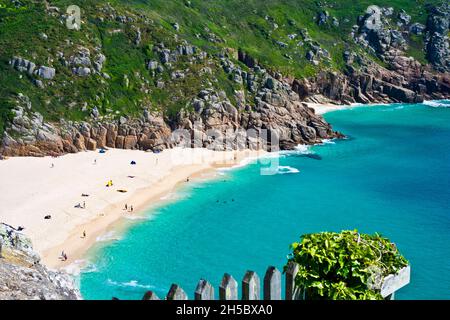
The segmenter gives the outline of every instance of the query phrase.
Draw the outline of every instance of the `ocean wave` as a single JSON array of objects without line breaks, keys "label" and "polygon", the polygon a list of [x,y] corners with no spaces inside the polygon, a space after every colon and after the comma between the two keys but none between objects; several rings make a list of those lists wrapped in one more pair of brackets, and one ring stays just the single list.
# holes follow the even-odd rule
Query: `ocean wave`
[{"label": "ocean wave", "polygon": [[80,260],[75,260],[74,262],[67,266],[61,269],[66,273],[76,277],[80,275],[80,273],[90,273],[99,271],[97,265],[92,263],[87,260],[83,259],[78,259]]},{"label": "ocean wave", "polygon": [[131,280],[127,282],[117,282],[110,279],[107,279],[107,284],[114,286],[125,287],[139,288],[146,289],[153,289],[156,287],[149,285],[148,285],[138,284],[140,283],[136,280]]},{"label": "ocean wave", "polygon": [[148,217],[141,215],[125,215],[124,218],[128,220],[148,220]]},{"label": "ocean wave", "polygon": [[85,265],[86,264],[86,260],[75,260],[74,262],[67,266],[62,269],[65,272],[73,276],[78,276]]},{"label": "ocean wave", "polygon": [[430,101],[424,101],[423,103],[424,105],[436,108],[440,108],[442,107],[446,108],[450,108],[450,100],[434,100]]},{"label": "ocean wave", "polygon": [[221,176],[225,174],[225,172],[240,168],[244,167],[248,165],[256,162],[260,157],[247,157],[242,160],[237,164],[230,167],[226,167],[218,168],[217,170]]},{"label": "ocean wave", "polygon": [[96,242],[102,242],[115,241],[120,240],[120,237],[116,236],[114,232],[115,231],[110,231],[96,238]]},{"label": "ocean wave", "polygon": [[405,105],[400,105],[393,108],[390,108],[382,109],[381,112],[392,112],[397,110],[401,110],[405,108]]},{"label": "ocean wave", "polygon": [[164,196],[160,197],[160,200],[171,200],[176,198],[179,196],[175,193],[169,193]]},{"label": "ocean wave", "polygon": [[289,166],[278,166],[277,174],[295,174],[300,172],[301,171],[297,169]]},{"label": "ocean wave", "polygon": [[332,144],[336,144],[336,142],[332,139],[326,139],[322,140],[322,141],[321,145]]},{"label": "ocean wave", "polygon": [[295,147],[295,151],[303,154],[307,154],[313,152],[310,150],[310,146],[306,145],[298,145]]},{"label": "ocean wave", "polygon": [[86,273],[90,273],[97,272],[99,270],[97,265],[93,263],[87,263],[86,266],[85,264],[81,270],[81,272]]},{"label": "ocean wave", "polygon": [[295,146],[294,150],[279,151],[278,154],[282,156],[281,157],[293,155],[302,155],[315,153],[311,150],[311,146],[307,145],[300,145],[302,144]]}]

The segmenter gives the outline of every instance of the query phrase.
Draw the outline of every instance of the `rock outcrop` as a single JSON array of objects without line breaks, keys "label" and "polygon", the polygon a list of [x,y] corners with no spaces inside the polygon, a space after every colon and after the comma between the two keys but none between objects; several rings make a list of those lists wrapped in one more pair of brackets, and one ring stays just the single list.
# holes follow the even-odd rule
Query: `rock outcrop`
[{"label": "rock outcrop", "polygon": [[[257,135],[263,135],[262,131],[266,130],[276,135],[282,149],[291,149],[299,144],[313,144],[325,139],[341,137],[340,133],[334,132],[329,124],[320,116],[301,102],[299,97],[287,82],[274,79],[265,71],[259,71],[258,75],[247,73],[241,81],[245,81],[252,90],[258,89],[253,107],[246,103],[243,91],[238,106],[233,105],[224,92],[217,92],[213,90],[202,90],[192,102],[193,113],[182,109],[174,118],[166,118],[161,114],[145,110],[139,119],[128,119],[123,117],[116,121],[102,122],[68,122],[63,120],[58,124],[47,123],[39,113],[31,111],[31,103],[26,96],[20,95],[17,100],[17,105],[13,110],[14,115],[11,126],[4,136],[0,153],[7,156],[57,156],[63,154],[109,147],[114,148],[150,151],[154,152],[173,147],[180,143],[172,134],[174,130],[185,129],[192,133],[193,147],[212,147],[216,150],[245,147],[229,141],[223,141],[221,145],[214,141],[219,132],[223,136],[231,131],[254,130]],[[272,145],[267,138],[263,145]],[[252,147],[249,143],[246,147]]]},{"label": "rock outcrop", "polygon": [[[26,59],[14,53],[10,62],[10,70],[21,72],[20,79],[29,80],[38,88],[68,88],[75,83],[97,83],[99,92],[88,99],[77,93],[70,99],[61,93],[51,98],[37,100],[33,92],[11,93],[6,101],[10,112],[6,113],[5,131],[0,138],[0,154],[8,156],[52,156],[106,147],[152,151],[158,151],[178,145],[181,139],[172,133],[180,129],[189,130],[191,145],[199,147],[213,147],[217,150],[242,147],[235,140],[213,144],[214,136],[224,137],[226,132],[250,130],[260,134],[265,131],[275,135],[282,149],[290,149],[299,144],[310,144],[342,136],[302,102],[310,102],[339,104],[362,103],[418,103],[426,100],[450,98],[450,53],[448,40],[450,4],[437,7],[430,7],[426,26],[417,22],[405,11],[369,6],[353,27],[350,36],[360,48],[348,47],[343,53],[344,67],[337,69],[331,67],[336,60],[319,39],[313,39],[306,28],[299,28],[284,39],[273,39],[273,44],[283,51],[295,46],[302,49],[298,54],[309,67],[316,70],[313,76],[297,79],[285,76],[269,65],[265,65],[242,48],[224,48],[206,52],[179,37],[184,28],[177,24],[181,33],[165,43],[160,39],[145,47],[146,58],[135,62],[143,68],[130,74],[106,74],[104,70],[110,70],[107,49],[98,44],[85,42],[74,45],[69,41],[56,49],[56,56],[45,60],[45,64],[56,66],[36,65],[37,58],[29,54]],[[130,48],[143,45],[149,41],[151,22],[143,15],[118,13],[109,3],[100,9],[100,21],[120,22],[121,28],[108,31],[122,33],[129,25]],[[59,109],[66,104],[73,114],[82,115],[83,121],[48,121],[38,111],[50,104],[50,99]],[[430,61],[430,65],[409,56],[411,34],[426,39],[423,55]],[[321,30],[336,30],[341,23],[324,8],[317,12],[316,21]],[[212,43],[222,42],[206,27],[203,37]],[[122,91],[123,99],[110,101],[112,88]],[[285,51],[283,57],[296,64],[292,52]],[[273,30],[279,28],[274,19],[265,17]],[[61,15],[57,11],[48,9],[55,16]],[[39,108],[30,102],[41,103]],[[212,137],[208,131],[215,131]],[[119,101],[121,106],[113,105]]]},{"label": "rock outcrop", "polygon": [[449,40],[450,16],[450,5],[448,3],[439,7],[433,7],[428,17],[427,24],[427,43],[426,47],[427,51],[427,58],[437,70],[444,72],[450,72],[450,51]]},{"label": "rock outcrop", "polygon": [[93,122],[69,122],[62,120],[58,125],[44,122],[42,117],[38,112],[29,113],[22,106],[18,105],[13,111],[15,115],[10,130],[5,133],[0,150],[3,155],[10,156],[57,156],[63,154],[108,147],[124,149],[149,150],[156,151],[171,147],[170,140],[171,130],[160,115],[151,114],[146,110],[140,119],[131,119],[127,121]]},{"label": "rock outcrop", "polygon": [[80,300],[81,296],[71,277],[64,273],[51,271],[41,264],[39,255],[33,251],[31,243],[29,239],[12,227],[5,224],[0,224],[0,300]]},{"label": "rock outcrop", "polygon": [[[356,43],[376,54],[388,67],[384,67],[370,59],[350,51],[344,52],[344,60],[346,64],[346,70],[344,74],[340,74],[333,72],[321,72],[316,77],[293,81],[293,89],[306,101],[320,102],[321,97],[325,97],[328,103],[390,103],[394,102],[415,103],[427,100],[448,98],[450,94],[450,75],[446,71],[450,62],[448,49],[449,5],[431,8],[426,27],[417,23],[410,25],[411,17],[404,11],[398,12],[398,29],[393,28],[390,19],[393,12],[390,8],[380,8],[376,6],[370,6],[364,16],[360,16],[351,34]],[[405,37],[409,31],[415,34],[422,34],[426,31],[428,40],[426,50],[427,56],[435,70],[428,65],[423,65],[419,62],[405,53],[408,47]]]}]

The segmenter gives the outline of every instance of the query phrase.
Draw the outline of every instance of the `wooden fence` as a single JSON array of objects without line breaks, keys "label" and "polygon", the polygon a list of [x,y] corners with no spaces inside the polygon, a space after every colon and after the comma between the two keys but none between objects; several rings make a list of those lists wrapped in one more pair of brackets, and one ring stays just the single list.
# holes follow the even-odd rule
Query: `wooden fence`
[{"label": "wooden fence", "polygon": [[[282,297],[281,283],[282,279],[281,273],[277,268],[272,266],[268,267],[263,280],[263,300],[302,300],[305,298],[303,293],[295,285],[295,280],[298,270],[298,264],[291,262],[288,265],[284,274],[285,284],[285,288],[284,297]],[[395,291],[409,283],[410,271],[409,266],[400,271],[397,275],[390,275],[386,277],[381,291],[384,298],[388,300],[393,300]],[[260,300],[261,296],[261,288],[260,279],[256,272],[252,271],[247,271],[242,280],[241,295],[242,300]],[[238,289],[238,283],[231,274],[225,273],[219,286],[219,300],[239,300]],[[215,291],[213,286],[207,280],[201,279],[197,285],[194,295],[194,300],[215,300]],[[172,284],[165,300],[189,300],[188,296],[184,290],[176,284]],[[147,291],[142,300],[162,300],[152,291]]]}]

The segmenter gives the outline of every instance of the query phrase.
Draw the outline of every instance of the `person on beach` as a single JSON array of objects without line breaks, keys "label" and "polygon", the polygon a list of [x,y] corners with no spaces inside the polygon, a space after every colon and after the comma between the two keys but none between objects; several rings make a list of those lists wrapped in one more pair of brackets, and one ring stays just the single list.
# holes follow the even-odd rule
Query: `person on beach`
[{"label": "person on beach", "polygon": [[132,213],[134,209],[132,205],[130,207],[130,212]]},{"label": "person on beach", "polygon": [[83,231],[83,235],[82,238],[86,238],[86,231]]},{"label": "person on beach", "polygon": [[83,205],[83,209],[85,209],[86,208],[86,204],[84,200]]},{"label": "person on beach", "polygon": [[126,204],[125,203],[124,210],[128,210],[128,205]]},{"label": "person on beach", "polygon": [[52,163],[51,166],[51,168],[54,168],[54,163]]},{"label": "person on beach", "polygon": [[188,176],[186,182],[190,182],[190,178]]},{"label": "person on beach", "polygon": [[94,159],[94,165],[98,164],[97,163],[97,161],[98,160]]}]

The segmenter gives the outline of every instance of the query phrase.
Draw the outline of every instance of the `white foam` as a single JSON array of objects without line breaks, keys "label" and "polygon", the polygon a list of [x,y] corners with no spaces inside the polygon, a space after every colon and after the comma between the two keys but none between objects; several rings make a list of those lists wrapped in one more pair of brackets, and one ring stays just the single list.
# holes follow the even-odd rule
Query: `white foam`
[{"label": "white foam", "polygon": [[295,151],[296,151],[303,154],[307,154],[311,152],[310,147],[311,146],[305,145],[298,145],[295,147]]},{"label": "white foam", "polygon": [[277,174],[296,174],[300,172],[301,171],[297,169],[289,166],[278,166]]},{"label": "white foam", "polygon": [[111,231],[97,237],[96,240],[97,242],[101,242],[116,241],[121,239],[119,237],[115,235],[114,231]]},{"label": "white foam", "polygon": [[315,153],[311,150],[311,146],[309,145],[298,145],[293,149],[295,150],[279,151],[281,152],[277,152],[284,157],[284,156],[295,155],[300,155],[313,154]]},{"label": "white foam", "polygon": [[107,282],[110,285],[122,287],[129,287],[147,289],[153,289],[156,287],[149,285],[148,285],[138,284],[140,283],[136,280],[131,280],[127,282],[117,282],[110,279],[108,279]]},{"label": "white foam", "polygon": [[160,200],[171,200],[177,198],[177,194],[175,193],[168,193],[167,195],[160,197]]},{"label": "white foam", "polygon": [[80,260],[75,260],[74,262],[67,266],[63,268],[62,269],[62,270],[71,275],[75,277],[79,276],[81,272],[85,273],[89,273],[98,271],[97,265],[91,263],[87,260],[83,259],[78,259]]},{"label": "white foam", "polygon": [[97,272],[98,270],[98,268],[96,264],[90,263],[86,263],[88,264],[84,265],[81,271],[84,273],[90,273]]},{"label": "white foam", "polygon": [[229,167],[218,168],[217,171],[218,171],[220,175],[224,175],[224,172],[233,170],[235,169],[244,167],[257,161],[260,157],[247,157],[242,160],[237,164],[233,166]]},{"label": "white foam", "polygon": [[127,215],[123,217],[126,219],[129,220],[148,220],[148,217],[141,215]]},{"label": "white foam", "polygon": [[67,266],[63,268],[63,272],[64,271],[69,274],[74,276],[78,276],[80,274],[81,270],[86,264],[87,261],[82,259],[80,260],[75,260],[74,262]]},{"label": "white foam", "polygon": [[336,144],[336,142],[332,139],[324,139],[321,144],[323,145],[330,144]]},{"label": "white foam", "polygon": [[434,101],[424,101],[423,104],[431,107],[440,108],[438,107],[450,108],[450,100],[438,100]]}]

